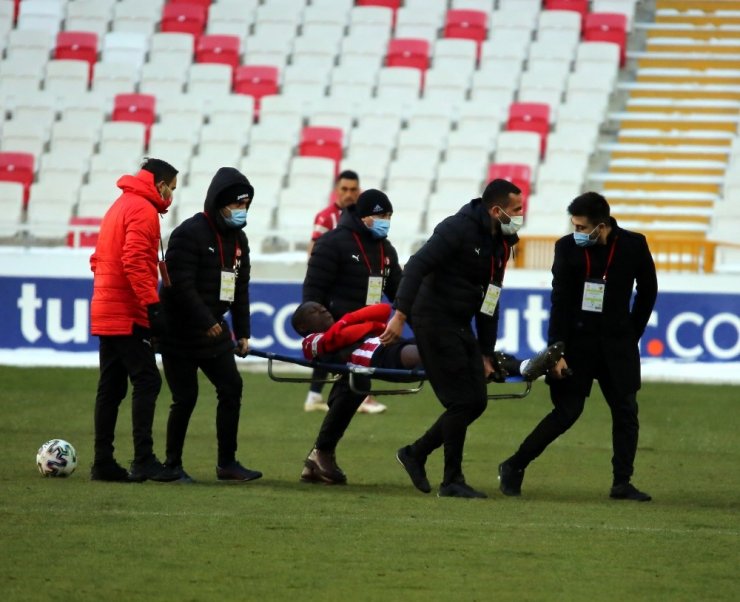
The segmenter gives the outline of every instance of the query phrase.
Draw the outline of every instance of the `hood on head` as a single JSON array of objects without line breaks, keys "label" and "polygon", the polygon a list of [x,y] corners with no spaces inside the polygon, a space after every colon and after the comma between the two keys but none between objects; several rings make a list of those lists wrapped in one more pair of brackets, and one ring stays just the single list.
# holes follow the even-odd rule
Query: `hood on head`
[{"label": "hood on head", "polygon": [[228,188],[235,187],[241,189],[246,190],[250,197],[254,199],[254,189],[245,175],[235,168],[231,167],[220,167],[212,179],[207,191],[204,203],[204,211],[213,217],[218,213],[218,209],[224,204],[219,201],[219,194]]},{"label": "hood on head", "polygon": [[116,185],[125,193],[135,194],[147,199],[154,205],[158,212],[162,214],[166,213],[172,202],[172,197],[167,200],[163,199],[159,191],[155,186],[154,177],[151,172],[145,170],[141,170],[135,175],[125,175],[120,177],[117,181]]}]

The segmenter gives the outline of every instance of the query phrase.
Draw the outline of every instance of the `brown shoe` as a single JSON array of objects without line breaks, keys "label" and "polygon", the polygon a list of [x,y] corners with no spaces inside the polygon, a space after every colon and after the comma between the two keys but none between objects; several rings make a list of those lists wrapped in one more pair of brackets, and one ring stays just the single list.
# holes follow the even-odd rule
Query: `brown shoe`
[{"label": "brown shoe", "polygon": [[[336,463],[334,452],[328,452],[319,450],[314,448],[309,454],[304,463],[306,468],[310,470],[313,474],[313,478],[328,484],[346,484],[347,479],[345,474]],[[302,480],[306,480],[302,474]]]}]

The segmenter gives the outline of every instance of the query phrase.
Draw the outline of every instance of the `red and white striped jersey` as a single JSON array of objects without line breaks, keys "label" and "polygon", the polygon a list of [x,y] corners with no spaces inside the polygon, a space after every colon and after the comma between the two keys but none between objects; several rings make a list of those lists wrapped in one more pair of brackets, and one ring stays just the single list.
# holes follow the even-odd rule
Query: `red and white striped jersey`
[{"label": "red and white striped jersey", "polygon": [[357,366],[370,367],[373,354],[382,345],[378,336],[375,337],[367,338],[357,349],[353,351],[350,357],[349,363]]}]

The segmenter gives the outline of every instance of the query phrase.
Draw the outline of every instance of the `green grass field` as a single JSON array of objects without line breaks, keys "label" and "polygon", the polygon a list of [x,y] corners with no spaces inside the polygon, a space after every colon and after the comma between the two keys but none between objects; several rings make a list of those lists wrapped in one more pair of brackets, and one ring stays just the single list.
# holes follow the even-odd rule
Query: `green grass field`
[{"label": "green grass field", "polygon": [[[96,370],[0,368],[2,419],[0,423],[0,597],[4,600],[148,600],[206,601],[239,600],[570,600],[739,600],[740,455],[737,388],[646,383],[640,397],[642,427],[635,482],[654,496],[648,504],[610,500],[610,424],[607,407],[599,393],[592,396],[580,421],[527,470],[522,498],[506,498],[497,491],[496,467],[549,408],[546,385],[538,381],[527,400],[495,401],[469,431],[465,463],[467,481],[490,494],[487,500],[442,499],[415,491],[394,456],[397,448],[416,438],[441,410],[429,390],[415,396],[388,398],[389,412],[379,416],[357,415],[337,453],[350,481],[346,488],[301,484],[297,478],[323,416],[303,413],[304,386],[271,383],[264,374],[246,373],[238,458],[265,473],[263,480],[244,485],[219,483],[215,478],[215,400],[205,380],[185,448],[185,468],[198,481],[195,485],[97,483],[89,480],[92,445],[92,409],[97,376]],[[80,456],[78,470],[69,479],[43,479],[35,468],[35,453],[40,444],[56,436],[74,443]],[[117,457],[130,462],[130,402],[125,401],[119,421]],[[155,421],[155,448],[162,456],[169,392],[163,389]],[[441,477],[441,455],[438,451],[427,463],[433,484]]]}]

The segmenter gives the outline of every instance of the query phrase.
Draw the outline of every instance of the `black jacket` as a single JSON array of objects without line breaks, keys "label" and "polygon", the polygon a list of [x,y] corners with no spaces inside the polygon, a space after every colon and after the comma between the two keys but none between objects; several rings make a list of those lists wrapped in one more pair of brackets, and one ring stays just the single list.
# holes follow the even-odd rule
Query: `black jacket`
[{"label": "black jacket", "polygon": [[404,274],[396,296],[395,307],[411,318],[411,323],[422,321],[457,326],[469,326],[474,317],[480,347],[483,354],[492,355],[496,342],[500,300],[492,317],[479,312],[493,272],[493,281],[501,285],[511,249],[518,241],[517,235],[505,236],[493,233],[491,219],[481,199],[477,198],[464,205],[456,214],[447,218],[437,225],[431,237],[419,251],[411,257],[404,269]]},{"label": "black jacket", "polygon": [[[213,357],[234,347],[229,328],[224,320],[224,314],[230,310],[236,339],[250,337],[250,315],[248,285],[250,277],[249,246],[244,230],[227,227],[220,213],[214,206],[215,198],[221,190],[238,183],[248,183],[247,178],[234,168],[221,168],[215,175],[207,191],[203,212],[187,219],[174,229],[170,237],[166,254],[166,262],[172,286],[161,290],[161,299],[167,325],[166,333],[160,340],[161,352],[199,357]],[[222,264],[228,271],[236,267],[237,274],[234,303],[220,300]],[[224,331],[220,337],[208,338],[205,332],[218,322]]]},{"label": "black jacket", "polygon": [[375,240],[357,215],[353,206],[343,211],[336,228],[324,234],[317,240],[310,257],[302,291],[303,302],[312,301],[324,304],[336,320],[348,312],[356,310],[366,305],[368,282],[369,276],[381,276],[381,258],[382,258],[383,292],[391,302],[395,297],[401,275],[397,252],[388,239]]},{"label": "black jacket", "polygon": [[[566,350],[566,359],[574,374],[573,381],[589,392],[592,380],[597,375],[593,366],[594,349],[601,347],[613,380],[626,392],[634,392],[640,388],[640,363],[638,343],[645,330],[657,297],[657,282],[655,265],[644,235],[619,228],[615,219],[611,218],[611,231],[606,245],[595,245],[585,248],[577,246],[571,234],[556,241],[553,267],[553,284],[548,335],[548,342],[564,341]],[[606,270],[606,283],[602,313],[581,310],[584,286],[586,278],[601,280]],[[632,302],[633,287],[636,283],[636,294]]]}]

